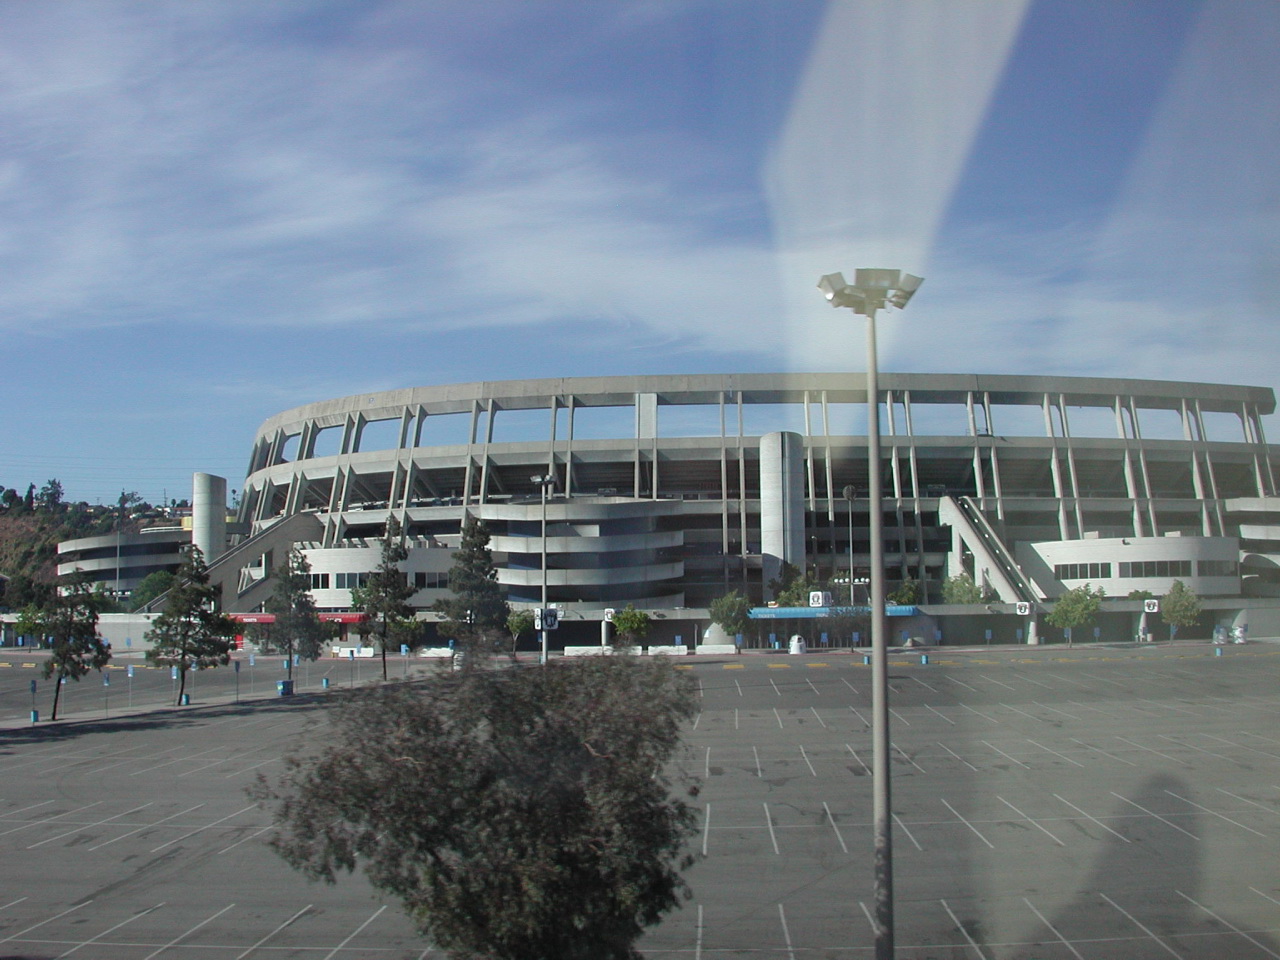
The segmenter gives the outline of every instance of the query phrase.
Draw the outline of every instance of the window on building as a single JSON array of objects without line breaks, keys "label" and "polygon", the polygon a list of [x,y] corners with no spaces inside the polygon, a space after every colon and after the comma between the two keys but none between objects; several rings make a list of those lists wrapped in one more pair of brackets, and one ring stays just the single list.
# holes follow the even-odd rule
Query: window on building
[{"label": "window on building", "polygon": [[329,589],[330,583],[330,573],[311,573],[311,590]]},{"label": "window on building", "polygon": [[1120,562],[1119,567],[1119,574],[1121,578],[1153,578],[1190,577],[1192,573],[1192,562],[1188,560],[1158,560],[1148,561]]},{"label": "window on building", "polygon": [[1057,564],[1054,569],[1056,578],[1060,580],[1090,580],[1109,579],[1112,575],[1112,564],[1108,562],[1093,562],[1089,563]]}]

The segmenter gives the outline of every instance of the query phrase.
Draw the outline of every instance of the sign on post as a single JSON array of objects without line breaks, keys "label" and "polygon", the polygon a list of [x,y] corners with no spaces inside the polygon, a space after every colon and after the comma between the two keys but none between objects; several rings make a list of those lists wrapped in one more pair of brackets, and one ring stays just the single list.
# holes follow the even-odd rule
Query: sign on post
[{"label": "sign on post", "polygon": [[547,608],[539,608],[535,610],[535,629],[542,630],[554,630],[558,628],[558,610],[552,606]]},{"label": "sign on post", "polygon": [[1160,601],[1157,599],[1144,599],[1143,604],[1143,611],[1146,613],[1158,613],[1160,608]]},{"label": "sign on post", "polygon": [[1015,606],[1017,616],[1029,616],[1031,612],[1031,604],[1028,602],[1017,602]]}]

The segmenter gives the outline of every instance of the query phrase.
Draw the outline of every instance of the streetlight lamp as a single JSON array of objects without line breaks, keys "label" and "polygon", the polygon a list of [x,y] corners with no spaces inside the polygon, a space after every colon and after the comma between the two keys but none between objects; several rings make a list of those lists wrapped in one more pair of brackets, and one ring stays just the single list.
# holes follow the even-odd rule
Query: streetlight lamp
[{"label": "streetlight lamp", "polygon": [[823,276],[817,284],[833,307],[846,307],[867,317],[867,384],[868,428],[867,433],[870,539],[870,604],[872,653],[873,789],[876,960],[893,960],[894,932],[889,753],[887,662],[885,623],[882,496],[875,312],[888,306],[904,308],[924,280],[895,269],[857,269],[854,284],[847,283],[841,272]]},{"label": "streetlight lamp", "polygon": [[545,665],[548,661],[548,631],[545,625],[545,612],[548,603],[547,552],[547,509],[548,489],[554,486],[556,478],[554,474],[532,476],[529,480],[540,488],[541,496],[541,601],[539,617],[540,633],[540,664]]}]

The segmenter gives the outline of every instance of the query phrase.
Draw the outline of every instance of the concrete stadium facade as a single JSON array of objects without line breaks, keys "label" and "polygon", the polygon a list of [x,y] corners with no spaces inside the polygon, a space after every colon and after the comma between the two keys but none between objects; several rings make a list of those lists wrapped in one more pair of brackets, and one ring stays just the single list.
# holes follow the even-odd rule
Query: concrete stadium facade
[{"label": "concrete stadium facade", "polygon": [[[401,521],[411,550],[405,569],[419,588],[413,603],[424,608],[441,595],[464,513],[476,515],[488,525],[501,581],[513,606],[537,606],[545,573],[539,476],[556,477],[546,508],[545,570],[549,601],[588,620],[625,603],[660,612],[703,608],[732,588],[762,604],[783,561],[833,579],[865,573],[869,561],[866,445],[867,392],[864,375],[808,373],[578,378],[467,383],[364,394],[310,404],[270,417],[255,437],[238,519],[256,533],[302,513],[316,520],[305,543],[321,609],[344,610],[357,579],[377,561],[374,546],[390,516]],[[1280,597],[1280,498],[1262,420],[1276,409],[1271,389],[1245,386],[1038,376],[880,374],[883,510],[888,582],[920,580],[925,604],[938,602],[943,579],[967,571],[999,602],[1046,600],[1087,581],[1120,598],[1133,588],[1161,594],[1178,578],[1207,598]]]}]

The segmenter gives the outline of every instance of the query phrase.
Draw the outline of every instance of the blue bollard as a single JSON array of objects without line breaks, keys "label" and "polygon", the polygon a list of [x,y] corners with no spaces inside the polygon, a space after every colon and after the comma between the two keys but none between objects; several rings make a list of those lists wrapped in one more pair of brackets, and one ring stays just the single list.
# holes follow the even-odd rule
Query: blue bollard
[{"label": "blue bollard", "polygon": [[1221,657],[1223,655],[1223,651],[1222,647],[1215,647],[1215,656]]},{"label": "blue bollard", "polygon": [[39,719],[39,714],[38,710],[31,710],[31,720],[32,724],[38,723]]},{"label": "blue bollard", "polygon": [[180,698],[180,702],[182,706],[186,706],[190,704],[190,695],[187,693],[183,693]]},{"label": "blue bollard", "polygon": [[921,655],[920,661],[922,665],[927,665],[929,662],[928,655]]},{"label": "blue bollard", "polygon": [[863,661],[864,665],[870,665],[870,655],[863,655]]},{"label": "blue bollard", "polygon": [[322,685],[323,689],[329,689],[330,685],[330,678],[326,676],[326,677],[322,678]]}]

